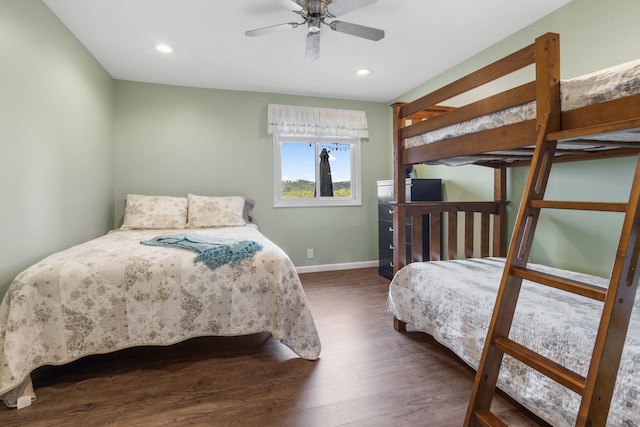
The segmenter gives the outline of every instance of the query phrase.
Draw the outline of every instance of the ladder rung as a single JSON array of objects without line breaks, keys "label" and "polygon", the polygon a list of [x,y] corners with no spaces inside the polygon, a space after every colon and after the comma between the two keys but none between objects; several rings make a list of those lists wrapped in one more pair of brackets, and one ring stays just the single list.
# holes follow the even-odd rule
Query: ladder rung
[{"label": "ladder rung", "polygon": [[613,212],[626,212],[627,207],[627,203],[617,202],[595,202],[573,201],[563,201],[541,200],[531,200],[529,205],[533,208],[561,209],[572,210],[596,211]]},{"label": "ladder rung", "polygon": [[475,420],[479,422],[482,426],[487,427],[507,427],[507,424],[502,421],[496,416],[488,410],[480,410],[473,413]]},{"label": "ladder rung", "polygon": [[558,383],[582,396],[585,385],[586,379],[582,376],[547,358],[509,339],[505,337],[496,337],[492,343],[495,347],[550,378]]},{"label": "ladder rung", "polygon": [[512,275],[523,279],[532,281],[558,289],[569,292],[599,301],[604,302],[608,288],[605,288],[550,274],[530,269],[519,267],[514,267],[510,270]]}]

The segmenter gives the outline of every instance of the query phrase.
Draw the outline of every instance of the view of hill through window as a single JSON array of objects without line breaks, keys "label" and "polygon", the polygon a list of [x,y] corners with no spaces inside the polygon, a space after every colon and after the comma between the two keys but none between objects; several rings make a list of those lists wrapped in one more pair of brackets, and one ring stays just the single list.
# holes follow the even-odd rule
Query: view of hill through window
[{"label": "view of hill through window", "polygon": [[[351,183],[351,144],[304,142],[282,142],[282,198],[312,198],[320,196],[326,197],[327,195],[318,193],[321,186],[329,180],[333,191],[333,197],[344,197],[348,198],[352,196]],[[329,162],[330,175],[325,173],[326,168],[321,168],[321,153],[324,148],[328,152],[328,158],[324,160]]]}]

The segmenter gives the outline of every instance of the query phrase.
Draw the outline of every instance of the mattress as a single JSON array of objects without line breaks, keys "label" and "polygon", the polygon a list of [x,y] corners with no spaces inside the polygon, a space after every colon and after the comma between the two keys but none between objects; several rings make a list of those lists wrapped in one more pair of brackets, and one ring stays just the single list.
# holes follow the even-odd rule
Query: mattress
[{"label": "mattress", "polygon": [[[505,261],[499,258],[411,263],[399,270],[390,285],[386,311],[395,317],[431,335],[474,369],[478,367]],[[586,377],[603,303],[524,280],[510,335],[511,339],[545,356]],[[506,355],[497,386],[541,418],[556,426],[574,425],[580,401],[578,395],[510,357]],[[640,375],[640,303],[636,299],[616,384],[607,426],[640,427]],[[607,279],[530,264],[530,268],[600,286],[607,286]]]},{"label": "mattress", "polygon": [[[568,80],[562,80],[560,85],[562,110],[566,111],[635,94],[640,93],[640,60],[632,61]],[[534,101],[442,128],[406,139],[404,147],[409,148],[457,137],[472,133],[529,120],[536,119],[536,105]],[[638,141],[638,134],[622,134],[609,135],[608,140],[613,141]],[[460,158],[452,164],[465,164],[479,161],[478,157],[464,159]],[[560,149],[571,149],[571,144],[559,145]],[[495,155],[502,154],[496,151],[491,158],[495,159]],[[584,145],[580,145],[580,149],[584,149]]]},{"label": "mattress", "polygon": [[29,404],[34,397],[29,373],[40,366],[65,364],[88,355],[111,352],[130,347],[148,345],[168,345],[199,336],[231,336],[267,332],[287,346],[300,357],[313,360],[319,358],[320,344],[318,334],[294,265],[282,250],[258,231],[255,225],[188,230],[192,233],[210,241],[248,240],[262,244],[262,250],[233,266],[228,264],[212,269],[201,263],[194,263],[195,253],[186,250],[144,245],[139,242],[161,235],[186,232],[183,230],[120,230],[49,256],[18,275],[8,290],[0,306],[0,396],[7,405]]}]

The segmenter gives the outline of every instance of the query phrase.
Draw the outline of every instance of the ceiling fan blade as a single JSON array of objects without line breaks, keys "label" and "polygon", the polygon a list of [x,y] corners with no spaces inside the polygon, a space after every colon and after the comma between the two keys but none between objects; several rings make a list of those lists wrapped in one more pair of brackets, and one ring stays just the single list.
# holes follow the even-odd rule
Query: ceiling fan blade
[{"label": "ceiling fan blade", "polygon": [[378,0],[334,0],[328,4],[325,10],[326,16],[333,18],[350,12],[357,9],[367,6],[376,2]]},{"label": "ceiling fan blade", "polygon": [[305,60],[308,61],[313,61],[319,58],[320,42],[320,31],[316,32],[308,32],[306,41]]},{"label": "ceiling fan blade", "polygon": [[375,41],[382,39],[385,35],[384,31],[379,29],[351,23],[339,21],[334,21],[329,24],[330,28],[336,31],[347,34]]},{"label": "ceiling fan blade", "polygon": [[252,37],[287,29],[294,28],[298,27],[301,24],[295,23],[286,23],[260,28],[256,29],[247,31],[245,31],[245,35]]},{"label": "ceiling fan blade", "polygon": [[302,6],[295,1],[293,0],[275,0],[279,3],[286,8],[295,12],[300,12],[304,10]]}]

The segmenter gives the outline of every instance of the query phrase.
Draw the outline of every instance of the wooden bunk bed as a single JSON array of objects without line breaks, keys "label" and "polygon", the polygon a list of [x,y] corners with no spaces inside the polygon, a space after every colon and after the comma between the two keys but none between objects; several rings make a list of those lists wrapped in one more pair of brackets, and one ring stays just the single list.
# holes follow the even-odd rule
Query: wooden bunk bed
[{"label": "wooden bunk bed", "polygon": [[[571,82],[560,81],[560,42],[558,34],[548,33],[536,39],[534,43],[413,102],[393,104],[394,142],[394,271],[396,275],[390,289],[388,311],[394,315],[394,328],[405,331],[407,323],[418,322],[410,313],[400,317],[395,309],[402,302],[392,301],[391,290],[405,264],[406,232],[402,225],[409,217],[417,225],[423,215],[430,215],[430,264],[442,267],[438,260],[456,260],[458,256],[458,213],[464,215],[463,258],[473,257],[474,239],[480,238],[480,257],[506,257],[497,280],[500,286],[493,295],[494,307],[484,331],[486,337],[465,421],[469,426],[497,426],[506,425],[490,412],[491,403],[505,359],[516,360],[580,397],[574,424],[582,426],[602,426],[606,424],[637,286],[640,246],[639,229],[640,167],[636,170],[628,203],[573,202],[544,200],[544,195],[550,170],[553,163],[621,156],[637,156],[640,150],[640,93],[619,93],[604,102],[597,98],[582,104],[569,106],[565,94],[571,90]],[[620,241],[610,279],[603,283],[566,275],[553,269],[533,268],[528,259],[540,211],[548,208],[621,212],[625,214]],[[577,373],[513,340],[512,324],[523,280],[549,287],[555,292],[570,293],[573,297],[596,300],[602,314],[597,314],[594,343],[587,353],[586,374]],[[404,168],[420,163],[441,164],[472,163],[494,168],[494,200],[485,202],[406,202]],[[455,97],[527,66],[535,67],[535,80],[430,118],[433,108]],[[510,245],[506,247],[506,171],[508,167],[531,164]],[[533,115],[522,113],[520,118],[502,125],[459,132],[451,127],[464,127],[492,114],[523,109],[533,110]],[[623,421],[629,425],[640,425],[640,409]],[[420,242],[421,229],[413,226],[411,237],[414,245]],[[473,230],[477,215],[481,218],[479,230]],[[443,223],[447,225],[447,233],[442,233]]]}]

